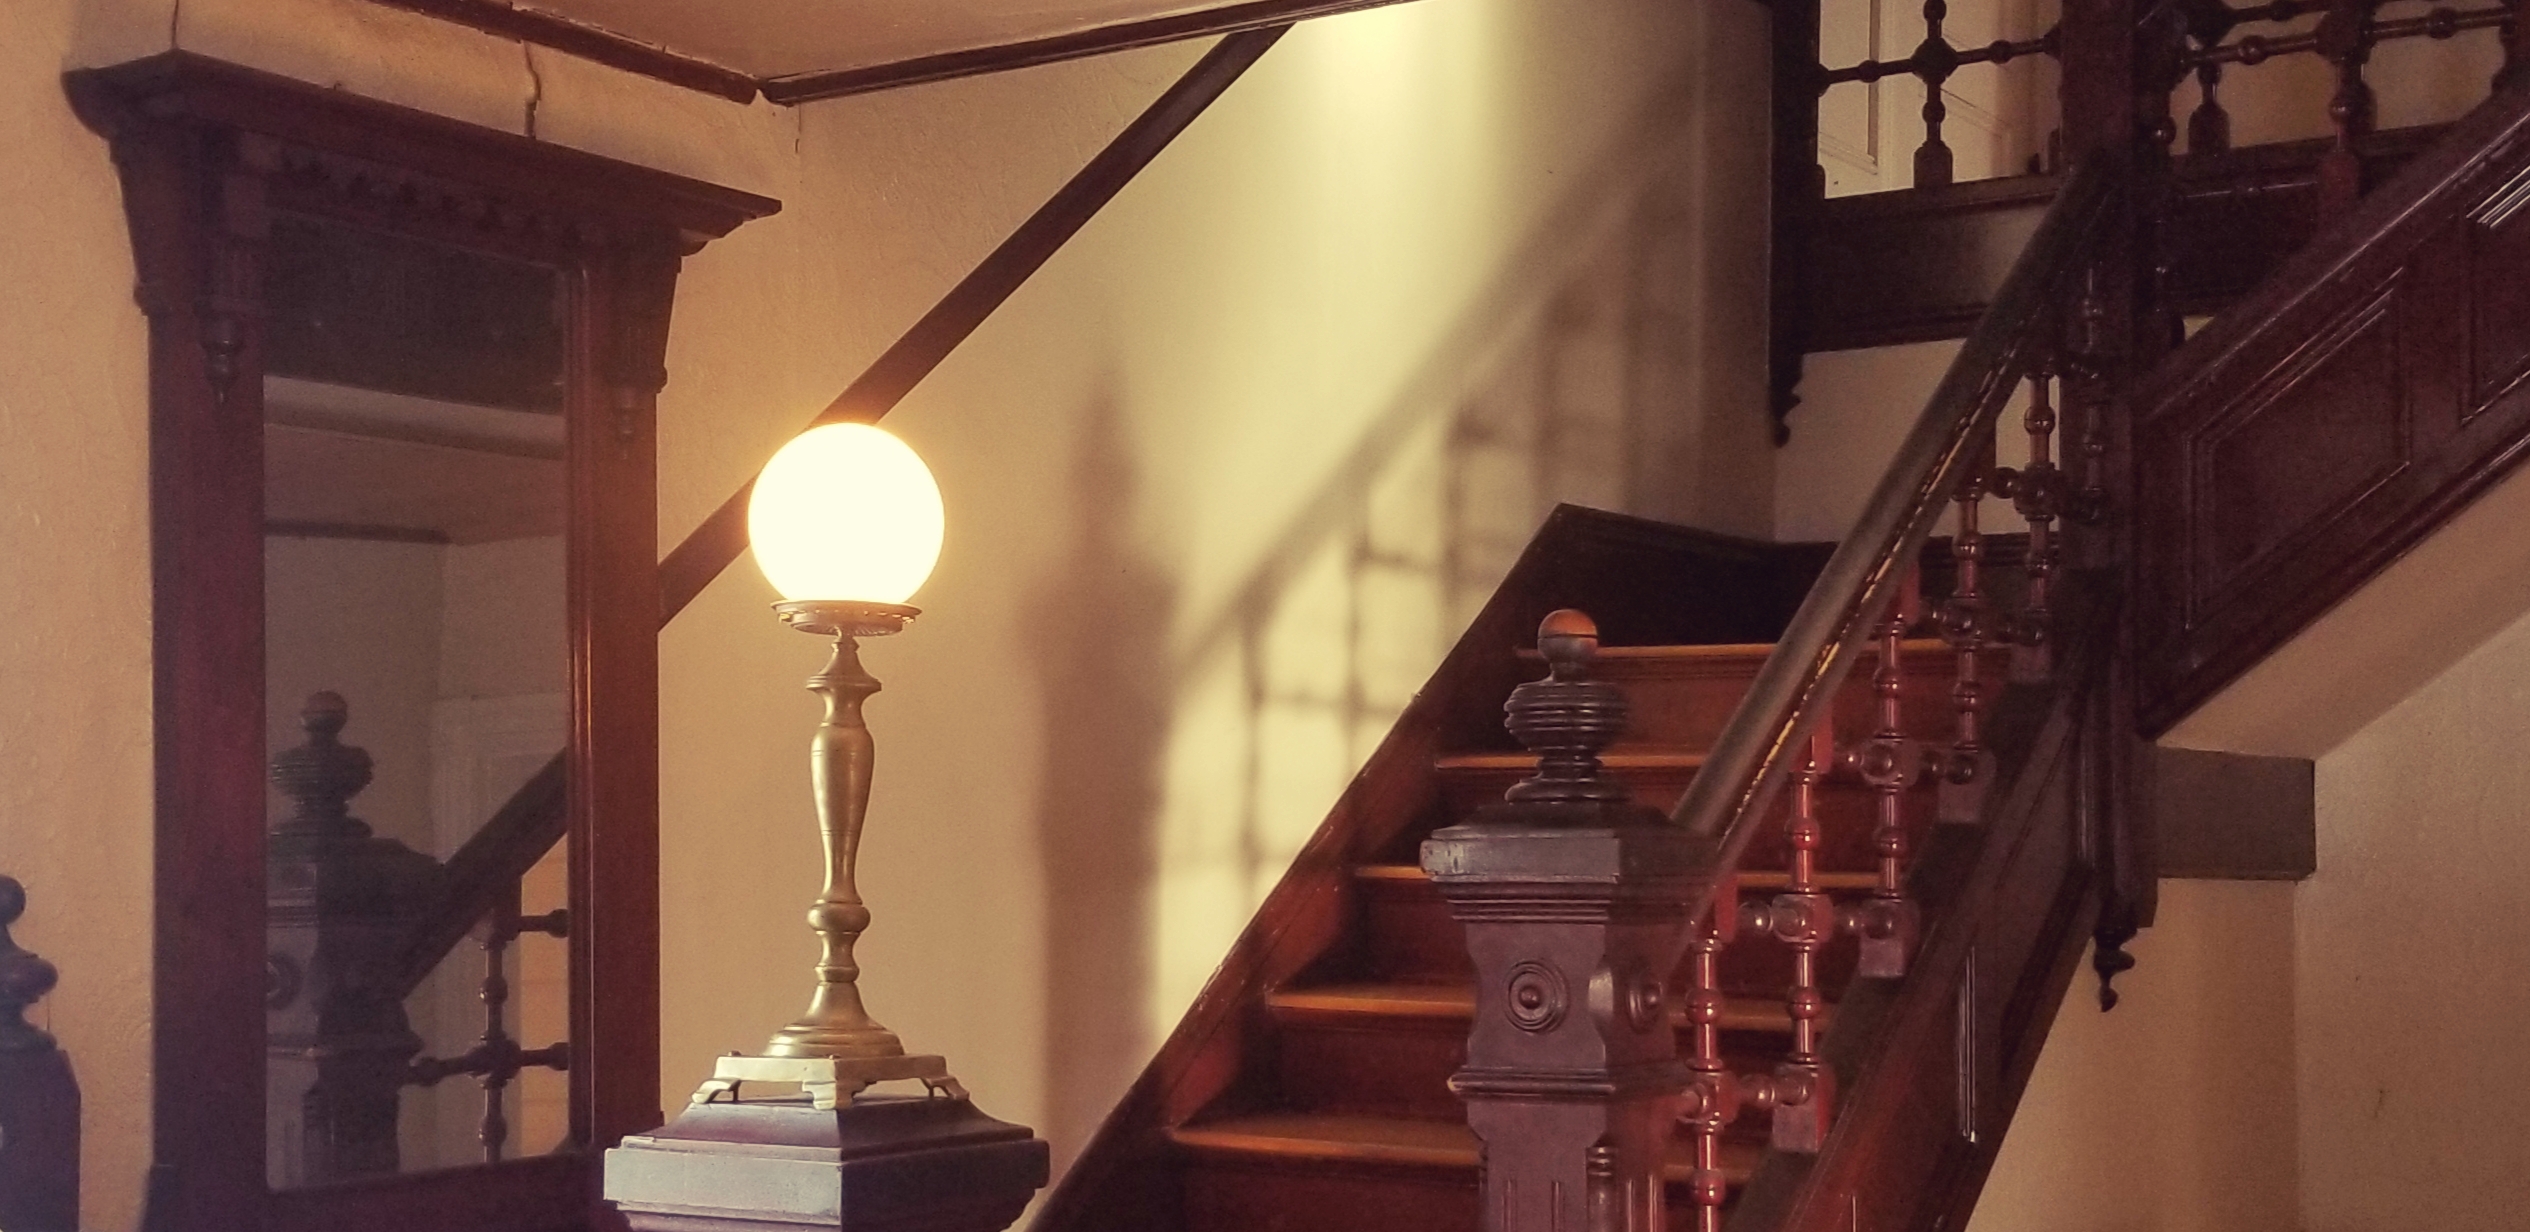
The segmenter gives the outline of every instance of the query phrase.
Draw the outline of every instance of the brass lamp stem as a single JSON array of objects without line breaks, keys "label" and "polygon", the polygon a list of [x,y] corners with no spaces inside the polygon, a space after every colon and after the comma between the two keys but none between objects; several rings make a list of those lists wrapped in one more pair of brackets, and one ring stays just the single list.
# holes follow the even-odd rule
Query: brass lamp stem
[{"label": "brass lamp stem", "polygon": [[858,987],[854,946],[872,918],[856,889],[855,866],[872,783],[874,744],[862,716],[863,701],[882,687],[859,663],[856,637],[897,631],[912,614],[911,609],[859,605],[779,604],[784,619],[801,630],[833,636],[834,652],[826,668],[808,680],[809,689],[824,698],[827,710],[811,744],[812,783],[826,859],[825,885],[807,918],[823,945],[817,985],[805,1014],[773,1035],[765,1052],[772,1057],[865,1058],[904,1056],[901,1040],[867,1014]]}]

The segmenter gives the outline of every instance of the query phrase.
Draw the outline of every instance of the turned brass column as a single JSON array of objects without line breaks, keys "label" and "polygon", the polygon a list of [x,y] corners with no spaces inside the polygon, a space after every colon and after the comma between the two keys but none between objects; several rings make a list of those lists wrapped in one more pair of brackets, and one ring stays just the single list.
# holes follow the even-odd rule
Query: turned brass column
[{"label": "turned brass column", "polygon": [[868,1058],[904,1056],[901,1040],[869,1015],[859,994],[854,946],[872,918],[855,884],[857,853],[867,811],[874,764],[874,743],[862,715],[863,702],[882,687],[859,663],[858,638],[896,633],[919,612],[908,606],[794,601],[776,605],[783,620],[799,630],[833,638],[833,654],[825,668],[808,680],[808,688],[825,699],[825,715],[811,742],[811,781],[826,859],[825,886],[806,918],[823,943],[816,987],[804,1015],[773,1034],[764,1054],[775,1057]]}]

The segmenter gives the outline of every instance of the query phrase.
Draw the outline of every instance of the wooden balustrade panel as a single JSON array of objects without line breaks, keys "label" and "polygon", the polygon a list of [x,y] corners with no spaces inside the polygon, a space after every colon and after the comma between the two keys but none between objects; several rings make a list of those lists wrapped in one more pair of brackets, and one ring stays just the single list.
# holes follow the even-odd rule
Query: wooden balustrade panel
[{"label": "wooden balustrade panel", "polygon": [[2342,599],[2511,469],[2530,436],[2530,156],[2530,94],[2514,91],[2479,110],[2239,305],[2175,353],[2137,392],[2139,701],[2146,731],[2159,733]]}]

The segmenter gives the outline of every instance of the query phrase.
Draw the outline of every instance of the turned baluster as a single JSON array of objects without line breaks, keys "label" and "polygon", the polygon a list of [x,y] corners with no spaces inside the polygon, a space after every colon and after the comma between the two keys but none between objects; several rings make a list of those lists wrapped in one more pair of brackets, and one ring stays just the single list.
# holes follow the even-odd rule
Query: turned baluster
[{"label": "turned baluster", "polygon": [[1953,591],[1942,612],[1941,629],[1956,656],[1956,674],[1951,694],[1956,713],[1953,744],[1940,766],[1939,815],[1946,822],[1972,823],[1979,819],[1984,785],[1991,777],[1990,755],[1980,740],[1983,699],[1979,655],[1986,639],[1987,607],[1981,580],[1985,541],[1981,528],[1981,508],[1992,466],[1990,445],[1980,452],[1955,498],[1957,509],[1953,553],[1957,568]]},{"label": "turned baluster", "polygon": [[1943,29],[1947,14],[1947,0],[1926,0],[1923,9],[1927,35],[1912,56],[1914,74],[1923,82],[1927,96],[1921,112],[1927,134],[1914,155],[1914,186],[1920,188],[1945,186],[1954,182],[1954,156],[1941,135],[1947,112],[1943,92],[1947,80],[1961,64],[1959,53],[1946,40]]},{"label": "turned baluster", "polygon": [[2200,90],[2200,102],[2190,113],[2187,129],[2189,152],[2193,154],[2218,153],[2231,149],[2231,119],[2217,96],[2222,76],[2222,64],[2207,58],[2196,65],[2195,74]]},{"label": "turned baluster", "polygon": [[2530,70],[2530,21],[2524,21],[2524,0],[2503,0],[2504,18],[2499,28],[2503,54],[2502,62],[2492,84],[2493,89],[2499,91],[2523,81],[2525,70]]},{"label": "turned baluster", "polygon": [[1734,880],[1718,889],[1710,916],[1698,926],[1691,941],[1688,1015],[1691,1026],[1690,1078],[1680,1112],[1694,1142],[1695,1168],[1689,1185],[1697,1232],[1720,1232],[1728,1185],[1720,1167],[1721,1136],[1738,1113],[1740,1083],[1723,1062],[1718,1035],[1726,1000],[1719,987],[1718,954],[1733,938],[1739,913]]},{"label": "turned baluster", "polygon": [[0,1226],[16,1229],[71,1229],[79,1226],[81,1099],[68,1057],[49,1034],[26,1021],[25,1013],[55,987],[59,972],[51,963],[20,947],[10,935],[26,909],[26,894],[18,880],[0,874]]},{"label": "turned baluster", "polygon": [[1823,838],[1817,812],[1817,789],[1834,756],[1832,735],[1823,723],[1810,740],[1792,784],[1792,809],[1786,832],[1790,854],[1785,890],[1774,898],[1766,921],[1772,936],[1792,949],[1793,978],[1785,999],[1793,1031],[1790,1049],[1777,1069],[1771,1094],[1773,1107],[1772,1145],[1779,1150],[1814,1153],[1822,1148],[1833,1109],[1833,1076],[1818,1053],[1819,1023],[1825,1008],[1818,968],[1818,955],[1839,925],[1834,903],[1817,885],[1816,855]]},{"label": "turned baluster", "polygon": [[2363,171],[2354,143],[2373,132],[2376,124],[2375,94],[2365,78],[2365,69],[2376,37],[2371,22],[2379,0],[2332,0],[2315,33],[2317,50],[2336,69],[2337,85],[2328,107],[2333,133],[2333,146],[2318,166],[2322,217],[2335,217],[2350,208],[2363,192]]},{"label": "turned baluster", "polygon": [[1889,612],[1878,627],[1878,661],[1873,678],[1877,726],[1872,735],[1845,758],[1863,782],[1874,790],[1877,815],[1871,841],[1876,859],[1875,884],[1870,899],[1840,919],[1840,926],[1860,939],[1858,972],[1867,978],[1903,978],[1917,930],[1917,909],[1904,895],[1903,880],[1907,841],[1903,812],[1903,794],[1915,781],[1920,762],[1906,736],[1903,718],[1904,666],[1902,637],[1917,615],[1920,601],[1917,576],[1910,572]]},{"label": "turned baluster", "polygon": [[2063,511],[2066,481],[2053,459],[2053,436],[2058,422],[2051,396],[2055,374],[2044,364],[2029,377],[2031,399],[2023,421],[2028,443],[2028,464],[2021,469],[1997,468],[1991,486],[1996,494],[2008,497],[2029,526],[2028,548],[2024,565],[2027,581],[2022,614],[2012,625],[2014,680],[2042,681],[2051,671],[2051,586],[2060,559],[2054,524]]}]

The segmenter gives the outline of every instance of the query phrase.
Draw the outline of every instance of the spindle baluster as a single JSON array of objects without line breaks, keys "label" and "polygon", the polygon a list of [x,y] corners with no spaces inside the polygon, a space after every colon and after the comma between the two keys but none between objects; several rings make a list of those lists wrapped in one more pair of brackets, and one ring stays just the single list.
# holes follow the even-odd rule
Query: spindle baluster
[{"label": "spindle baluster", "polygon": [[1961,63],[1958,52],[1945,39],[1943,28],[1947,15],[1947,0],[1925,0],[1923,11],[1927,34],[1912,56],[1914,73],[1923,83],[1926,95],[1921,114],[1926,126],[1925,139],[1915,152],[1913,166],[1915,188],[1946,186],[1954,182],[1954,157],[1942,134],[1947,108],[1942,95],[1946,82]]},{"label": "spindle baluster", "polygon": [[2218,88],[2222,78],[2222,65],[2217,61],[2207,59],[2195,65],[2195,74],[2200,90],[2200,101],[2190,114],[2187,128],[2189,152],[2195,154],[2224,152],[2231,148],[2231,119],[2218,98]]},{"label": "spindle baluster", "polygon": [[1953,590],[1941,613],[1941,630],[1956,656],[1956,674],[1951,694],[1956,712],[1953,744],[1939,766],[1939,816],[1946,822],[1973,823],[1981,812],[1984,785],[1991,777],[1991,755],[1982,744],[1980,725],[1984,701],[1979,658],[1988,629],[1987,602],[1982,590],[1982,563],[1986,547],[1981,525],[1981,509],[1993,463],[1990,443],[1970,468],[1955,499],[1957,507],[1953,552],[1956,568]]},{"label": "spindle baluster", "polygon": [[2316,50],[2334,66],[2338,82],[2328,108],[2335,142],[2318,167],[2322,217],[2332,217],[2348,210],[2363,193],[2363,171],[2354,143],[2373,132],[2376,122],[2376,99],[2365,77],[2365,68],[2377,37],[2372,19],[2380,0],[2332,0],[2314,35]]},{"label": "spindle baluster", "polygon": [[1919,575],[1911,570],[1901,583],[1901,593],[1877,628],[1878,660],[1872,680],[1877,725],[1870,737],[1852,750],[1845,760],[1875,794],[1876,818],[1871,840],[1876,862],[1876,880],[1869,900],[1839,918],[1840,926],[1860,939],[1858,973],[1869,978],[1903,978],[1917,930],[1917,910],[1904,894],[1903,879],[1907,842],[1903,808],[1904,794],[1915,782],[1922,763],[1905,733],[1903,710],[1904,680],[1903,639],[1920,611]]},{"label": "spindle baluster", "polygon": [[2012,499],[2016,510],[2029,524],[2028,548],[2024,565],[2027,581],[2022,613],[2012,624],[2014,649],[2012,678],[2023,681],[2044,680],[2050,672],[2052,651],[2048,634],[2052,619],[2050,592],[2060,553],[2053,526],[2063,511],[2066,481],[2053,459],[2053,435],[2058,423],[2051,395],[2056,377],[2053,363],[2044,360],[2029,376],[2030,402],[2022,420],[2028,443],[2028,462],[2022,469],[1998,468],[1993,472],[1993,492]]},{"label": "spindle baluster", "polygon": [[1680,1113],[1693,1138],[1695,1166],[1690,1182],[1690,1199],[1694,1208],[1696,1232],[1722,1232],[1722,1208],[1728,1196],[1727,1180],[1720,1168],[1720,1139],[1738,1112],[1740,1082],[1728,1071],[1720,1052],[1719,1025],[1725,1005],[1718,978],[1718,953],[1734,939],[1739,912],[1735,878],[1728,878],[1717,891],[1710,916],[1697,926],[1690,948],[1690,987],[1687,1012],[1691,1026],[1690,1056],[1687,1063],[1691,1078]]},{"label": "spindle baluster", "polygon": [[1792,810],[1787,833],[1790,856],[1785,890],[1774,898],[1768,918],[1769,932],[1793,951],[1793,980],[1785,998],[1792,1027],[1792,1042],[1768,1092],[1773,1109],[1771,1143],[1776,1149],[1813,1154],[1822,1148],[1833,1106],[1833,1076],[1818,1053],[1819,1021],[1825,1009],[1817,958],[1839,923],[1834,903],[1817,885],[1816,855],[1823,838],[1817,815],[1817,788],[1834,757],[1832,733],[1823,724],[1812,737],[1792,786]]},{"label": "spindle baluster", "polygon": [[2522,80],[2526,70],[2530,70],[2530,21],[2524,21],[2524,0],[2502,0],[2503,17],[2499,29],[2503,55],[2501,65],[2492,82],[2493,89],[2500,91]]}]

